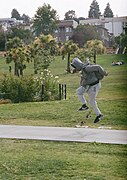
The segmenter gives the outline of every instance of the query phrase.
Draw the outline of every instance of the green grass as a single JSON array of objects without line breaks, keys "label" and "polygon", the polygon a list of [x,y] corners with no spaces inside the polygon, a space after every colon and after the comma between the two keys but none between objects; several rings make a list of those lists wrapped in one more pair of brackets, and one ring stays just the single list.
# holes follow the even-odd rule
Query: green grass
[{"label": "green grass", "polygon": [[[117,145],[94,143],[57,142],[47,141],[0,139],[0,180],[78,180],[123,180],[127,179],[127,145]],[[66,61],[62,61],[60,57],[57,57],[55,61],[51,64],[50,69],[54,75],[58,75],[60,79],[60,83],[67,83],[67,100],[29,103],[5,104],[0,104],[0,124],[32,125],[45,126],[54,126],[75,127],[75,125],[85,119],[88,125],[88,126],[94,128],[103,125],[112,127],[112,129],[127,129],[127,85],[127,56],[109,55],[97,56],[97,62],[103,66],[109,73],[109,76],[102,80],[102,87],[98,95],[97,100],[99,106],[104,115],[104,119],[96,127],[93,123],[95,116],[93,110],[91,117],[86,120],[84,112],[80,113],[76,111],[81,105],[77,98],[75,91],[79,84],[79,74],[67,74],[65,70],[66,68]],[[0,60],[0,77],[4,73],[8,73],[8,66],[2,58]],[[125,64],[121,66],[111,66],[111,61],[120,59],[124,59]],[[33,73],[32,64],[27,64],[28,68],[25,70],[24,75],[28,75]]]},{"label": "green grass", "polygon": [[[96,127],[101,125],[113,127],[111,128],[116,129],[127,129],[127,109],[126,111],[127,103],[127,60],[127,55],[105,55],[97,57],[97,63],[101,65],[109,72],[109,76],[104,78],[102,81],[102,87],[97,97],[97,101],[99,106],[101,110],[104,115],[104,119],[99,124],[95,126],[93,123],[94,117],[95,119],[95,114],[91,108],[90,109],[92,112],[91,117],[88,119],[85,118],[87,113],[84,112],[80,113],[76,111],[81,105],[77,97],[75,92],[79,85],[80,78],[78,74],[66,74],[66,61],[61,60],[61,57],[57,57],[55,61],[51,64],[50,69],[53,74],[59,76],[60,83],[67,84],[67,100],[58,101],[40,102],[30,103],[8,104],[4,104],[0,105],[0,124],[14,124],[23,125],[54,126],[75,127],[76,124],[81,122],[82,120],[86,120],[88,127]],[[118,60],[123,58],[125,64],[121,66],[111,66],[111,62],[114,60]],[[8,73],[8,66],[5,62],[4,59],[0,59],[0,67],[6,68],[4,73]],[[24,71],[24,75],[28,75],[32,73],[32,64],[28,64],[26,70]],[[88,97],[86,96],[86,97],[88,101]]]},{"label": "green grass", "polygon": [[0,157],[0,179],[3,180],[29,180],[27,179],[34,180],[51,180],[49,179],[56,180],[85,180],[83,179],[92,180],[125,180],[127,176],[127,170],[126,172],[127,164],[127,145],[110,145],[95,143],[81,143],[49,142],[45,141],[25,140],[10,140],[2,139],[0,142],[0,150],[1,154]]}]

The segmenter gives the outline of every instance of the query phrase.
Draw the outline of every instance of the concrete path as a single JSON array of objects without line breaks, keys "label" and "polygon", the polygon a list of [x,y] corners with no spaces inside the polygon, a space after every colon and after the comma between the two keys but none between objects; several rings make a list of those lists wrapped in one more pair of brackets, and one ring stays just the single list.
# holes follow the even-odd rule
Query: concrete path
[{"label": "concrete path", "polygon": [[127,144],[127,130],[116,130],[104,129],[84,128],[76,128],[56,127],[52,127],[32,126],[27,126],[7,125],[0,125],[0,138],[7,138],[26,139],[46,140],[55,141],[65,141],[84,142],[97,142],[101,143],[120,144]]}]

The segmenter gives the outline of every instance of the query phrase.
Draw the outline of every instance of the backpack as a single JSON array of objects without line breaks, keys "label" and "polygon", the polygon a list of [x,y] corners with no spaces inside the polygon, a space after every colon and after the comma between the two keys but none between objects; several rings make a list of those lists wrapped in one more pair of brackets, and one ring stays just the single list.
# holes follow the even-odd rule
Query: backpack
[{"label": "backpack", "polygon": [[98,80],[102,80],[104,77],[104,75],[103,75],[98,72],[94,72]]}]

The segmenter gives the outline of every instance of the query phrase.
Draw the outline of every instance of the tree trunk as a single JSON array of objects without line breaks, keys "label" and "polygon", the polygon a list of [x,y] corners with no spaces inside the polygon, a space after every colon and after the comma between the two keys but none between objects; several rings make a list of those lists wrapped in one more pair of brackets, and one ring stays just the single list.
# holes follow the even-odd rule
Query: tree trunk
[{"label": "tree trunk", "polygon": [[20,75],[23,76],[23,68],[20,68]]},{"label": "tree trunk", "polygon": [[15,64],[14,73],[14,75],[19,76],[18,66],[16,62]]},{"label": "tree trunk", "polygon": [[94,52],[94,61],[93,61],[96,65],[96,49]]},{"label": "tree trunk", "polygon": [[37,64],[35,60],[34,61],[34,74],[38,74],[37,69]]},{"label": "tree trunk", "polygon": [[70,73],[70,53],[68,53],[67,66],[67,72]]}]

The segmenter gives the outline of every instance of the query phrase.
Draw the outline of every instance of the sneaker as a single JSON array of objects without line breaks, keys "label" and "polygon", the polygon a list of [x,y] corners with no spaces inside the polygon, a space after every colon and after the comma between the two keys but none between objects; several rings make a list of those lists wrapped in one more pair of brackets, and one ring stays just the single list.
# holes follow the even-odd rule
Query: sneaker
[{"label": "sneaker", "polygon": [[82,127],[85,123],[85,121],[82,121],[80,124]]},{"label": "sneaker", "polygon": [[103,117],[103,115],[101,114],[99,115],[95,118],[94,123],[96,123],[100,121]]},{"label": "sneaker", "polygon": [[87,105],[85,104],[84,104],[81,106],[82,107],[77,110],[80,111],[81,111],[89,109]]}]

